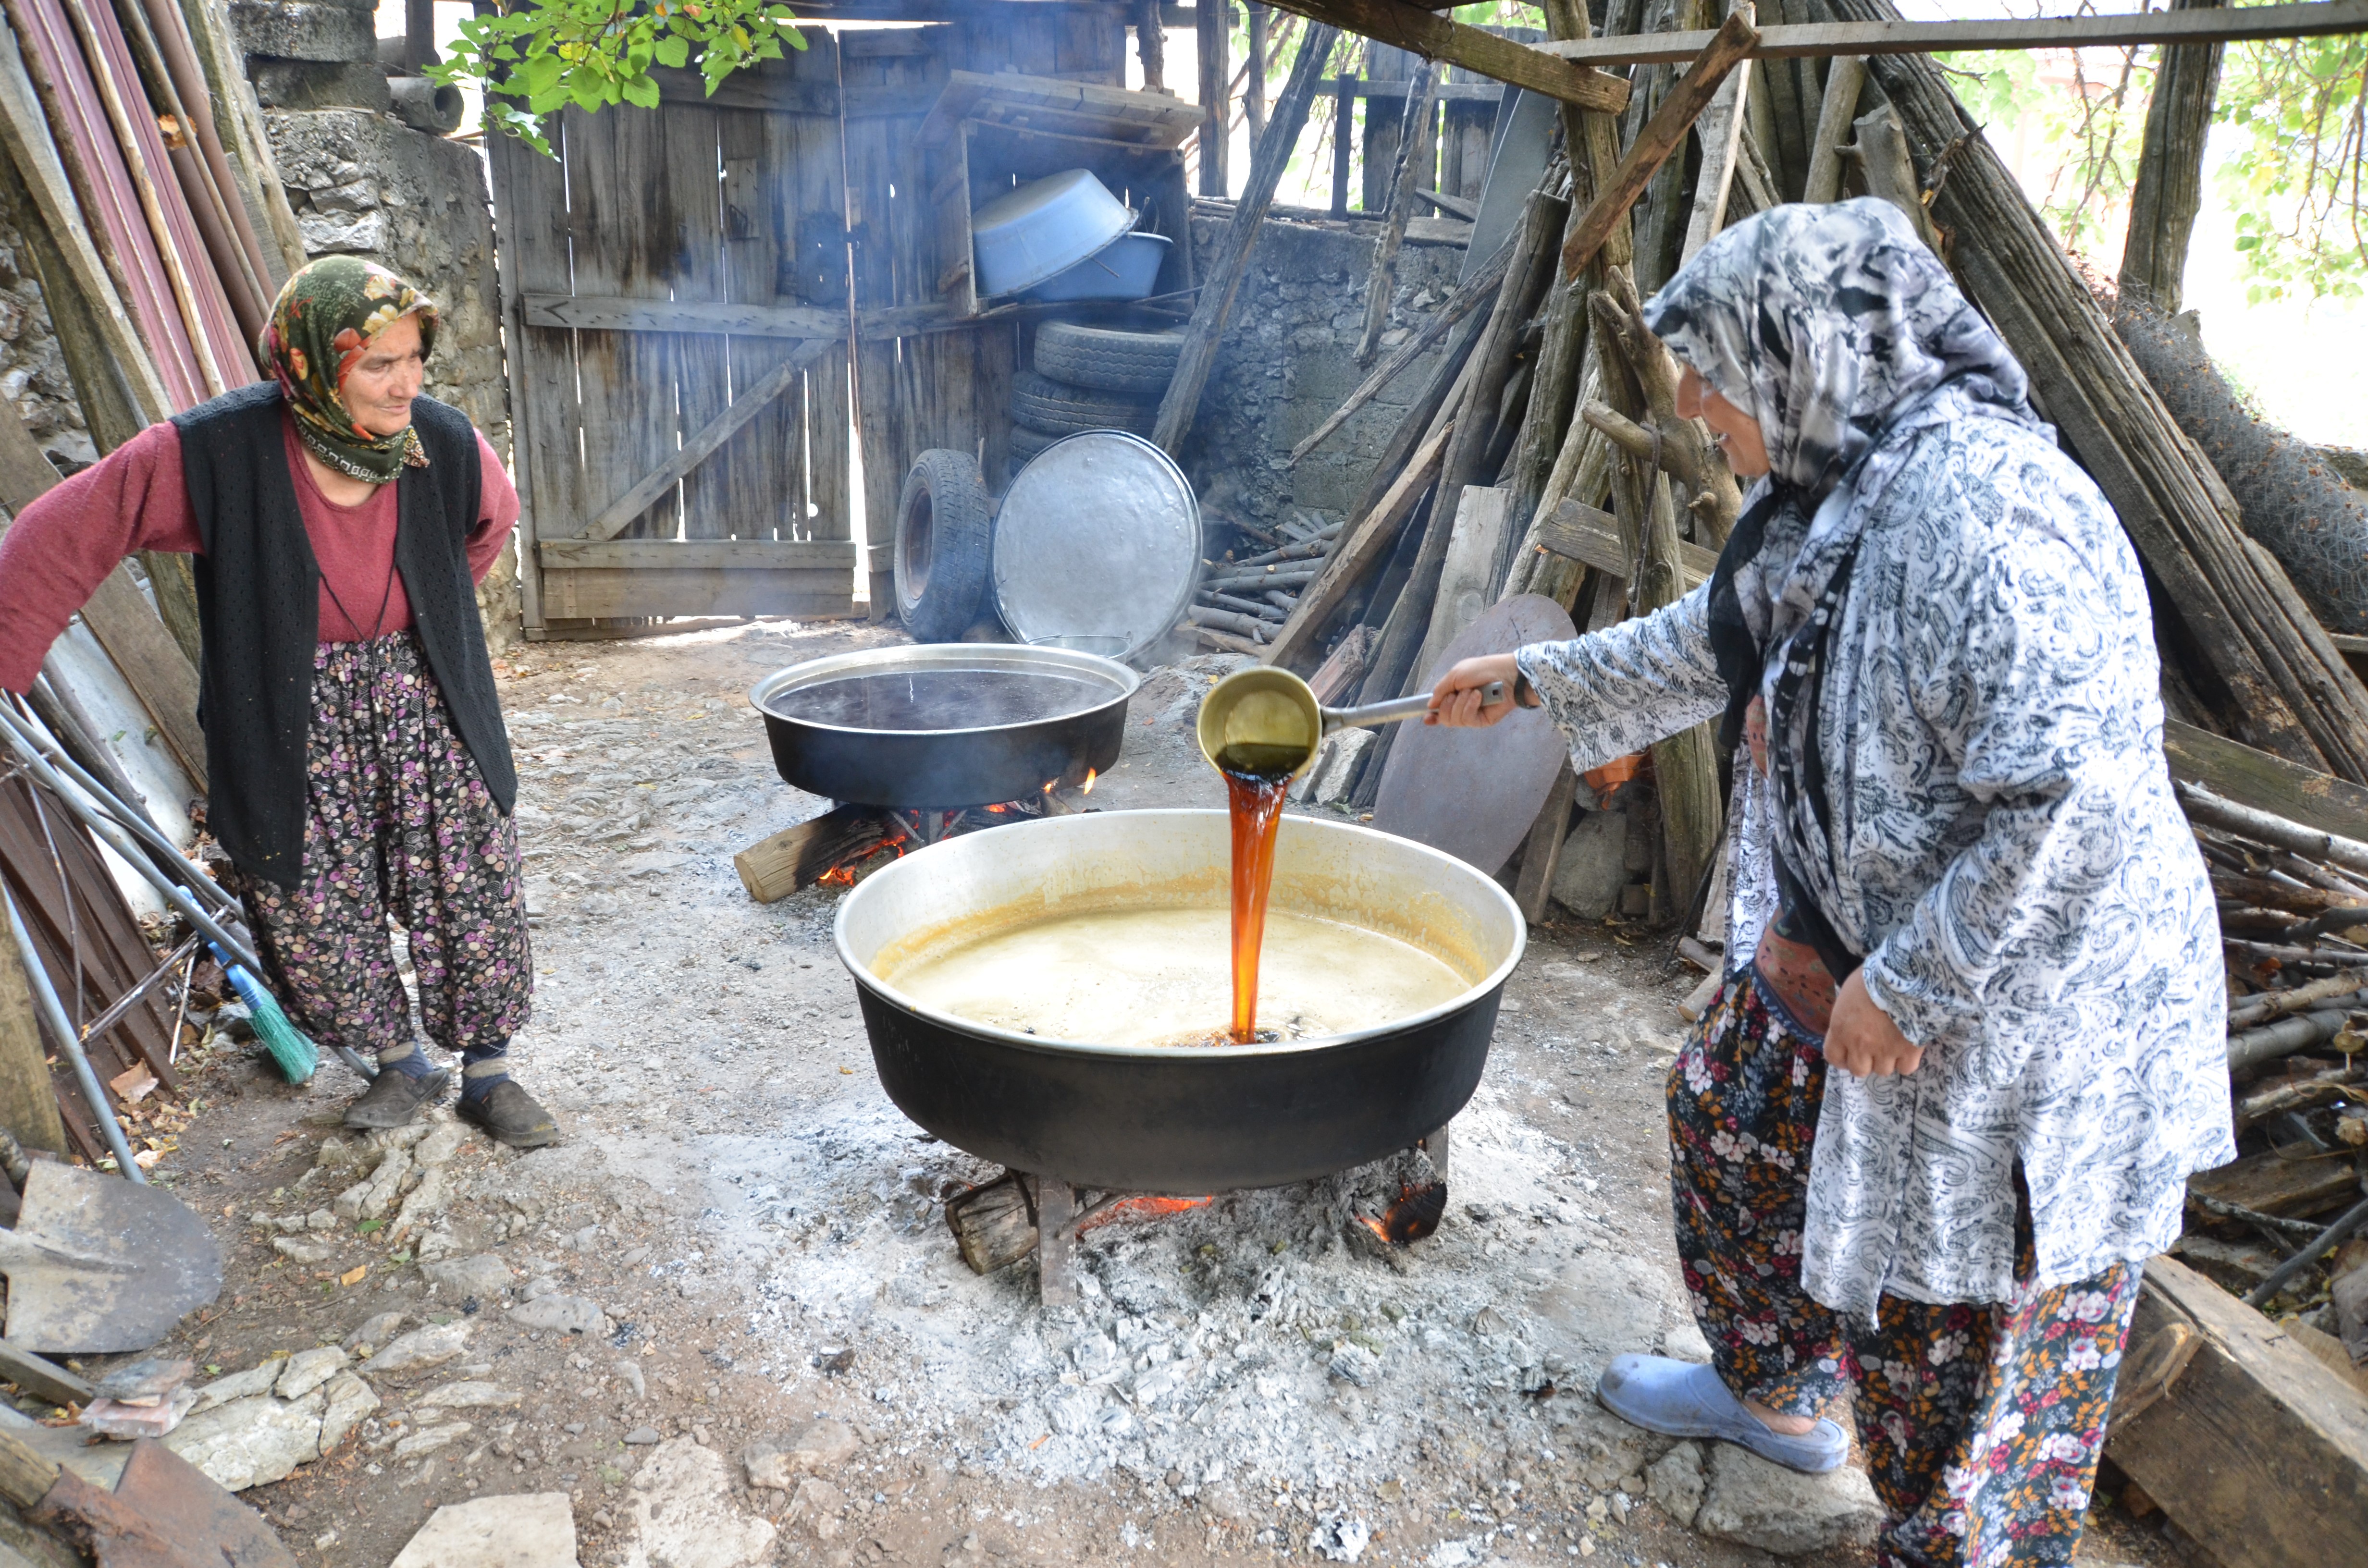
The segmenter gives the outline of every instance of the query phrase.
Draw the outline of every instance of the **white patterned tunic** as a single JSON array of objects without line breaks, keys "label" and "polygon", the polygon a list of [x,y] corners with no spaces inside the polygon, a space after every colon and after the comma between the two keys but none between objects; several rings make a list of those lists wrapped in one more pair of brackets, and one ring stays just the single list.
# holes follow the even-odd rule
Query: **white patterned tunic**
[{"label": "white patterned tunic", "polygon": [[[1890,470],[1881,496],[1859,510],[1860,548],[1825,658],[1817,746],[1828,777],[1834,927],[1859,952],[1869,995],[1925,1054],[1914,1074],[1872,1079],[1829,1072],[1810,1176],[1803,1282],[1826,1305],[1868,1318],[1884,1292],[1925,1302],[2006,1301],[2015,1282],[2015,1164],[2030,1186],[2040,1285],[2064,1285],[2163,1249],[2180,1231],[2185,1176],[2234,1157],[2225,1055],[2225,992],[2216,912],[2203,862],[2169,784],[2149,607],[2135,553],[2093,483],[2038,431],[1997,418],[1932,421],[1877,441]],[[1568,642],[1523,648],[1518,661],[1570,743],[1574,766],[1585,770],[1724,712],[1729,697],[1709,647],[1706,584],[1663,611]],[[1745,965],[1775,904],[1769,868],[1770,788],[1747,762],[1738,767],[1728,963]],[[1804,550],[1855,497],[1845,483],[1820,505]]]}]

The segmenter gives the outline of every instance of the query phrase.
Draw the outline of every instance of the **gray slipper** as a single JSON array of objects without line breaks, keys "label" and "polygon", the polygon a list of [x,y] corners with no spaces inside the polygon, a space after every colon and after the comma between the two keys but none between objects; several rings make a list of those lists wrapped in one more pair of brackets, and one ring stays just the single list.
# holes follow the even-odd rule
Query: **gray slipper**
[{"label": "gray slipper", "polygon": [[412,1077],[391,1069],[382,1069],[361,1096],[348,1105],[342,1122],[347,1129],[379,1130],[397,1128],[408,1124],[423,1107],[438,1102],[452,1076],[448,1070],[438,1069],[422,1077]]},{"label": "gray slipper", "polygon": [[1747,1409],[1710,1366],[1659,1357],[1628,1354],[1615,1358],[1599,1381],[1598,1396],[1604,1406],[1631,1424],[1671,1437],[1716,1438],[1735,1443],[1770,1461],[1804,1473],[1822,1473],[1839,1468],[1848,1456],[1848,1438],[1835,1421],[1821,1418],[1808,1433],[1793,1437],[1773,1431]]}]

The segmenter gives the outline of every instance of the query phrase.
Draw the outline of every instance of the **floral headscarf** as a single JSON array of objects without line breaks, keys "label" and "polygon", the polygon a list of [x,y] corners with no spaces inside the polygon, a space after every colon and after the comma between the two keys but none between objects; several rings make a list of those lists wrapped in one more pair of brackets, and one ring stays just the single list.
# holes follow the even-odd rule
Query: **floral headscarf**
[{"label": "floral headscarf", "polygon": [[359,426],[341,395],[344,380],[373,337],[406,314],[417,318],[424,355],[432,352],[439,315],[432,300],[392,271],[356,256],[331,256],[313,260],[290,276],[276,299],[270,321],[257,341],[258,362],[278,381],[290,407],[300,440],[317,457],[343,473],[375,483],[391,483],[404,467],[426,467],[428,460],[415,428],[380,437]]},{"label": "floral headscarf", "polygon": [[[1943,263],[1918,236],[1905,215],[1883,199],[1862,198],[1832,205],[1783,205],[1748,218],[1713,238],[1644,309],[1648,325],[1715,391],[1757,419],[1771,470],[1751,491],[1712,580],[1708,614],[1711,645],[1730,691],[1726,742],[1730,744],[1752,698],[1766,694],[1780,864],[1828,908],[1836,892],[1815,733],[1818,669],[1867,517],[1915,449],[1915,432],[1975,417],[2002,418],[2052,439],[2053,433],[2028,403],[2028,377],[1992,327],[1961,294]],[[1838,981],[1848,971],[1827,955]]]}]

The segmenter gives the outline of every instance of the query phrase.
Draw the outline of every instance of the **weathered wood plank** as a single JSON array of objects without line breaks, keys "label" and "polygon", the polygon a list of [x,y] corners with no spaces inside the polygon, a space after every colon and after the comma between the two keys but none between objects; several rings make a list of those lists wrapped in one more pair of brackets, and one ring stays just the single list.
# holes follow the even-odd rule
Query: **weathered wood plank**
[{"label": "weathered wood plank", "polygon": [[[1614,515],[1574,499],[1566,499],[1533,524],[1533,540],[1540,548],[1626,579],[1635,563],[1627,558]],[[1681,591],[1688,591],[1707,579],[1716,568],[1717,552],[1688,541],[1680,541],[1679,548]]]},{"label": "weathered wood plank", "polygon": [[919,136],[926,146],[939,147],[950,140],[962,120],[1002,119],[1023,113],[1030,128],[1166,148],[1177,147],[1201,121],[1198,107],[1167,96],[1049,76],[953,70],[922,125]]},{"label": "weathered wood plank", "polygon": [[[2368,31],[2368,0],[2326,0],[2314,3],[2212,11],[2157,11],[2121,15],[1942,21],[1865,20],[1768,27],[1749,54],[1757,58],[1923,54],[1965,51],[2044,50],[2149,44],[2191,44],[2297,38]],[[1541,52],[1595,66],[1679,62],[1698,53],[1713,35],[1706,29],[1543,43],[1532,47]]]},{"label": "weathered wood plank", "polygon": [[[2278,1326],[2180,1263],[2160,1256],[2149,1261],[2124,1359],[2125,1376],[2149,1360],[2149,1348],[2163,1335],[2192,1335],[2199,1342],[2168,1388],[2112,1427],[2106,1452],[2192,1537],[2220,1561],[2257,1568],[2302,1568],[2368,1561],[2368,1397],[2333,1377]],[[2155,1390],[2135,1388],[2115,1401],[2144,1399]]]},{"label": "weathered wood plank", "polygon": [[[771,165],[770,121],[787,117],[734,109],[723,113],[718,130],[723,236],[723,294],[734,307],[774,301],[783,269],[784,237],[794,230],[795,213],[788,210],[788,175]],[[803,521],[806,483],[803,446],[804,410],[802,386],[788,389],[742,430],[723,472],[732,537],[751,541],[794,537],[792,524]],[[742,389],[775,370],[794,347],[770,335],[732,335],[720,345],[735,388]],[[837,333],[848,331],[844,310],[812,312],[818,318],[834,315]]]},{"label": "weathered wood plank", "polygon": [[843,568],[771,571],[742,568],[666,570],[640,567],[632,569],[545,570],[551,616],[561,619],[696,616],[790,616],[816,619],[843,618],[854,613],[851,574]]},{"label": "weathered wood plank", "polygon": [[486,152],[501,244],[498,248],[512,425],[511,465],[522,503],[518,528],[522,628],[530,632],[544,625],[540,573],[532,548],[537,535],[571,533],[590,512],[579,455],[580,422],[573,329],[530,324],[524,302],[532,290],[567,290],[570,222],[564,183],[569,117],[563,113],[555,129],[559,158],[543,158],[510,137],[496,137]]},{"label": "weathered wood plank", "polygon": [[820,340],[809,340],[715,416],[704,426],[683,440],[677,449],[636,482],[589,523],[580,537],[594,540],[613,540],[669,491],[799,380],[805,367],[820,357],[829,345]]},{"label": "weathered wood plank", "polygon": [[543,540],[537,549],[546,567],[556,569],[723,570],[736,568],[783,570],[853,570],[860,551],[852,540],[804,540],[762,539],[653,540],[605,540],[566,539]]},{"label": "weathered wood plank", "polygon": [[1396,546],[1400,531],[1436,476],[1453,427],[1452,421],[1441,425],[1419,448],[1373,507],[1346,534],[1315,583],[1300,596],[1298,604],[1268,649],[1265,663],[1286,666],[1314,653],[1330,620],[1366,575],[1382,566]]},{"label": "weathered wood plank", "polygon": [[2368,841],[2368,789],[2185,723],[2169,720],[2165,724],[2164,746],[2173,778],[2201,785],[2231,801],[2271,812],[2320,831]]},{"label": "weathered wood plank", "polygon": [[[672,204],[666,187],[661,114],[620,106],[593,115],[565,111],[574,287],[591,294],[666,300],[676,246]],[[587,331],[577,334],[577,370],[585,438],[582,452],[586,498],[604,510],[676,453],[679,434],[672,414],[672,368],[666,342],[645,335]],[[652,491],[640,510],[618,527],[638,537],[671,537],[678,528],[678,510],[671,488]]]},{"label": "weathered wood plank", "polygon": [[1572,63],[1531,46],[1391,0],[1276,0],[1281,8],[1421,54],[1429,59],[1464,66],[1480,74],[1588,108],[1617,111],[1627,103],[1627,82],[1589,66],[1574,71],[1555,68]]},{"label": "weathered wood plank", "polygon": [[[723,303],[726,297],[719,142],[722,111],[706,105],[670,105],[658,111],[676,246],[667,278],[676,301]],[[709,335],[671,335],[665,340],[675,385],[676,430],[685,438],[709,426],[734,403],[727,345]],[[680,481],[681,535],[686,539],[721,539],[732,535],[730,468],[735,453],[719,446],[704,462],[684,469]]]}]

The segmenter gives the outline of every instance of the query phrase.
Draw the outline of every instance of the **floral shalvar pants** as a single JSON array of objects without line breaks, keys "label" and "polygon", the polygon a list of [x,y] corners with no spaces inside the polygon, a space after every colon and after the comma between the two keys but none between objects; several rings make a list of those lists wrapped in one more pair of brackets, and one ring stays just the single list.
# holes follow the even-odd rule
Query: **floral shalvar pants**
[{"label": "floral shalvar pants", "polygon": [[308,811],[300,879],[291,887],[235,876],[268,977],[295,1025],[324,1048],[341,1045],[388,1064],[416,1051],[411,1007],[390,940],[389,917],[406,930],[424,1032],[439,1047],[468,1057],[499,1056],[531,1012],[532,965],[515,824],[495,805],[455,728],[415,633],[404,630],[365,642],[318,643],[315,653],[308,752]]},{"label": "floral shalvar pants", "polygon": [[[1668,1088],[1677,1239],[1685,1281],[1718,1372],[1730,1389],[1782,1413],[1821,1415],[1850,1395],[1863,1461],[1888,1517],[1875,1556],[1884,1568],[2036,1568],[2072,1562],[2078,1543],[2142,1270],[2122,1264],[2076,1284],[2046,1289],[2025,1285],[2006,1303],[1932,1305],[1884,1296],[1876,1325],[1849,1322],[1807,1296],[1799,1282],[1808,1168],[1826,1071],[1820,1038],[1799,1028],[1748,971],[1730,977],[1674,1062]],[[2034,1271],[2026,1208],[2020,1269],[2026,1279]]]}]

